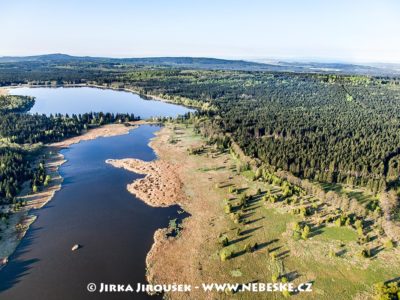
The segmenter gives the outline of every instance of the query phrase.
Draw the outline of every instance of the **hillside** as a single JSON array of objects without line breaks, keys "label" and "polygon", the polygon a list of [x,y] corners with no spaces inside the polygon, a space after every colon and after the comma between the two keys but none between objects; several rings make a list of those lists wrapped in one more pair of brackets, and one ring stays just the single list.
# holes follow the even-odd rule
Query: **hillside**
[{"label": "hillside", "polygon": [[269,63],[255,62],[247,60],[234,60],[200,57],[154,57],[132,58],[114,58],[102,57],[74,56],[59,53],[55,54],[51,54],[31,56],[6,56],[0,57],[0,64],[32,64],[35,66],[43,64],[52,64],[57,65],[83,63],[121,65],[148,66],[169,67],[191,69],[224,70],[258,71],[281,72],[320,73],[354,74],[361,75],[386,76],[395,76],[400,75],[400,70],[397,65],[385,64],[366,65],[338,63],[302,62],[297,62],[277,61],[273,63]]}]

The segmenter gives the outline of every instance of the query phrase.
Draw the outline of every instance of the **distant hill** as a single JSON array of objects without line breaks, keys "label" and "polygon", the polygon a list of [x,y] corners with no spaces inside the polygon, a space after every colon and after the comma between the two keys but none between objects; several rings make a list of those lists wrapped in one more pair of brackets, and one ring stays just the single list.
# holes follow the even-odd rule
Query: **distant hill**
[{"label": "distant hill", "polygon": [[354,74],[361,75],[388,76],[400,76],[400,66],[393,64],[383,64],[365,65],[357,64],[335,63],[305,62],[291,62],[279,61],[272,63],[266,63],[241,60],[232,60],[211,58],[195,57],[158,57],[136,58],[114,58],[100,57],[78,56],[72,56],[64,54],[47,54],[43,55],[18,57],[8,56],[0,57],[0,64],[25,63],[34,63],[39,64],[44,63],[57,64],[80,63],[84,62],[91,63],[120,64],[152,66],[160,66],[181,68],[223,70],[264,71],[282,72],[319,73]]},{"label": "distant hill", "polygon": [[43,62],[62,61],[75,60],[80,59],[84,59],[84,57],[76,57],[64,54],[44,54],[46,55],[28,56],[6,56],[0,57],[0,63],[5,63],[26,62]]}]

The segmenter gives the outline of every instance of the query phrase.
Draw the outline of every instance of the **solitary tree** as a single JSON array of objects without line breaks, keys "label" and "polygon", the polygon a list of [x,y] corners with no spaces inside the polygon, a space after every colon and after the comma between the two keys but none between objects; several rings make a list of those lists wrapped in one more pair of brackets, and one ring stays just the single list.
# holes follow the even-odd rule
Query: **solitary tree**
[{"label": "solitary tree", "polygon": [[304,225],[306,226],[303,228],[302,235],[302,237],[305,241],[308,237],[310,232],[310,227],[308,225]]}]

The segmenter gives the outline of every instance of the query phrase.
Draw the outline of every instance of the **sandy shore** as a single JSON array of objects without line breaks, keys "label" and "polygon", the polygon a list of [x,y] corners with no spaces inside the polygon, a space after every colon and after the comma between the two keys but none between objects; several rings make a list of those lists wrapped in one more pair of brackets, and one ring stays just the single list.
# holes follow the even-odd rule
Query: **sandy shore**
[{"label": "sandy shore", "polygon": [[[41,188],[37,193],[32,193],[28,182],[26,182],[18,198],[27,201],[27,205],[21,208],[19,211],[12,214],[9,219],[9,226],[3,229],[3,238],[0,243],[0,268],[8,261],[8,257],[12,254],[36,217],[32,212],[33,211],[42,207],[48,203],[53,197],[56,192],[61,189],[63,179],[58,172],[59,168],[65,161],[64,157],[59,151],[72,145],[81,142],[95,139],[99,137],[106,137],[126,134],[131,130],[137,127],[137,125],[145,123],[143,120],[136,122],[131,122],[129,127],[123,124],[111,124],[93,129],[79,136],[67,139],[61,142],[45,145],[40,157],[45,157],[45,165],[47,172],[52,178],[51,183],[46,187]],[[1,208],[5,211],[10,210],[10,206]]]},{"label": "sandy shore", "polygon": [[61,142],[53,143],[48,146],[52,147],[61,148],[65,148],[82,141],[86,141],[95,139],[99,137],[107,137],[126,134],[131,130],[137,127],[137,125],[144,124],[147,122],[143,121],[138,121],[136,122],[130,122],[129,126],[122,124],[111,124],[96,128],[92,129],[81,135],[67,139]]},{"label": "sandy shore", "polygon": [[0,96],[5,95],[6,95],[10,92],[8,92],[8,88],[0,87]]}]

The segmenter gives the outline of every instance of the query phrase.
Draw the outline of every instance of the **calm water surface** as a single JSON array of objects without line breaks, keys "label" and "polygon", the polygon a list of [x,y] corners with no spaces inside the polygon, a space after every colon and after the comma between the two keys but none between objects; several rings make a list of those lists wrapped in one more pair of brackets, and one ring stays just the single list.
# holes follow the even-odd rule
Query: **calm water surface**
[{"label": "calm water surface", "polygon": [[131,113],[141,117],[143,119],[151,117],[166,116],[175,116],[191,111],[185,107],[153,100],[148,100],[142,99],[139,95],[128,92],[88,87],[50,88],[45,87],[41,88],[23,88],[10,89],[10,94],[33,96],[36,98],[35,104],[30,111],[31,113],[50,114],[54,114],[58,113],[65,114],[81,114],[89,112]]},{"label": "calm water surface", "polygon": [[[144,125],[126,135],[98,139],[74,145],[63,152],[68,161],[59,169],[64,179],[63,187],[44,208],[35,212],[39,216],[29,230],[6,267],[0,271],[0,299],[20,300],[31,299],[49,300],[56,299],[155,299],[145,294],[103,294],[87,292],[86,287],[89,282],[124,283],[134,285],[138,282],[145,283],[145,258],[153,242],[153,234],[158,228],[167,227],[170,219],[182,216],[177,213],[179,207],[159,208],[150,207],[127,192],[125,185],[142,176],[108,165],[104,161],[109,158],[117,159],[131,157],[149,161],[155,159],[155,154],[147,144],[159,127]],[[84,246],[79,250],[72,253],[71,248],[76,242]]]}]

